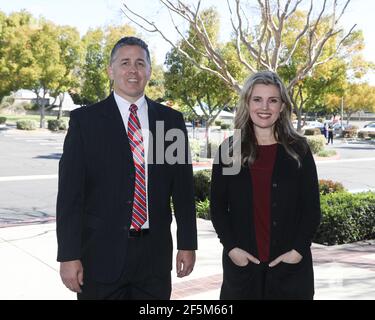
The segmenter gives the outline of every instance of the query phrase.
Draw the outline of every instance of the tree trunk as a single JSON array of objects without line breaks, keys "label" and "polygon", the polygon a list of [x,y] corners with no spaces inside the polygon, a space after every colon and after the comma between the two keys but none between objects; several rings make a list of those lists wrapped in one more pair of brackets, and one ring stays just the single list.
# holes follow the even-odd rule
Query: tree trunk
[{"label": "tree trunk", "polygon": [[62,118],[62,110],[63,102],[65,98],[65,93],[60,93],[62,94],[59,94],[60,101],[59,102],[59,109],[58,113],[57,118],[58,119]]},{"label": "tree trunk", "polygon": [[45,110],[44,101],[40,106],[40,128],[45,128]]},{"label": "tree trunk", "polygon": [[211,146],[209,137],[210,133],[210,130],[209,121],[206,120],[205,123],[205,130],[206,142],[207,158],[211,158]]}]

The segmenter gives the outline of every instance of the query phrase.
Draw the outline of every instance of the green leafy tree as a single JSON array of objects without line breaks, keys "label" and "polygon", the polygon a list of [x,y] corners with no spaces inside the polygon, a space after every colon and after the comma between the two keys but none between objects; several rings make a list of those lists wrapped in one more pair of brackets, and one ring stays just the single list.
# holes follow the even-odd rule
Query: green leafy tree
[{"label": "green leafy tree", "polygon": [[34,68],[35,60],[32,51],[32,44],[30,40],[31,35],[34,31],[36,26],[36,21],[31,14],[25,11],[22,11],[13,13],[8,16],[1,12],[0,13],[0,95],[0,99],[4,96],[9,95],[11,92],[30,85],[30,83],[34,81],[36,76]]},{"label": "green leafy tree", "polygon": [[155,63],[155,58],[152,58],[152,71],[150,80],[148,84],[145,89],[145,94],[152,99],[158,101],[162,102],[164,100],[165,96],[165,90],[164,83],[165,85],[164,75],[164,71],[162,66]]},{"label": "green leafy tree", "polygon": [[[366,68],[365,64],[360,65],[358,58],[363,47],[363,37],[361,32],[352,32],[341,45],[341,52],[335,54],[339,39],[338,34],[327,40],[326,44],[322,50],[320,58],[325,63],[319,63],[303,78],[294,82],[293,86],[289,88],[294,108],[298,121],[298,130],[301,130],[301,120],[303,111],[332,113],[335,114],[338,110],[331,105],[324,104],[328,95],[342,94],[351,70],[360,70],[363,72]],[[294,57],[288,65],[284,66],[279,69],[279,73],[288,83],[288,79],[294,79],[305,59],[306,54],[309,50],[309,44],[305,39],[301,39],[299,47],[295,49]],[[292,48],[305,19],[306,12],[296,12],[293,18],[290,19],[285,29],[286,34],[284,38],[286,47]],[[329,31],[331,18],[327,17],[321,19],[320,23],[315,30],[318,35],[326,33],[328,29]],[[357,64],[354,68],[352,64],[357,59]]]},{"label": "green leafy tree", "polygon": [[111,50],[117,41],[124,36],[131,36],[135,35],[135,30],[126,24],[122,26],[110,26],[103,28],[90,29],[83,38],[83,40],[85,51],[84,66],[82,70],[82,85],[81,100],[86,104],[91,104],[100,101],[109,95],[111,87],[107,72]]},{"label": "green leafy tree", "polygon": [[30,83],[24,88],[31,89],[37,96],[37,105],[39,106],[40,116],[40,127],[45,128],[45,114],[48,104],[46,99],[47,93],[50,93],[54,89],[58,88],[60,83],[64,80],[64,77],[67,72],[66,67],[61,59],[60,50],[60,46],[57,40],[59,36],[58,27],[52,23],[42,19],[40,22],[40,27],[32,33],[29,42],[32,44],[31,49],[34,60],[33,69],[33,74],[30,78]]},{"label": "green leafy tree", "polygon": [[343,95],[339,95],[331,94],[327,99],[327,104],[334,108],[340,108],[341,103],[343,103],[343,109],[347,116],[348,124],[353,113],[360,111],[364,111],[375,112],[375,87],[370,85],[366,83],[348,83],[345,88]]},{"label": "green leafy tree", "polygon": [[75,28],[67,26],[58,28],[58,36],[57,40],[60,48],[60,61],[65,67],[65,72],[62,78],[56,83],[56,87],[51,89],[51,95],[55,97],[59,97],[59,107],[58,120],[62,115],[62,106],[66,92],[75,92],[79,91],[79,73],[82,66],[83,54],[83,48],[79,33]]}]

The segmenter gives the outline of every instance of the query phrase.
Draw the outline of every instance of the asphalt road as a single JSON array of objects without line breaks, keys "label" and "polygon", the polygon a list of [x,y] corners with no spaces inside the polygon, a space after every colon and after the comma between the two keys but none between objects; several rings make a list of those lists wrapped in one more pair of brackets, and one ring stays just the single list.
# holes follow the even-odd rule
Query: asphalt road
[{"label": "asphalt road", "polygon": [[[47,221],[54,219],[57,188],[57,177],[58,161],[61,156],[64,137],[64,133],[52,133],[46,130],[35,132],[25,132],[17,130],[8,130],[0,129],[0,226]],[[375,144],[345,141],[336,139],[333,145],[327,147],[337,150],[339,159],[333,160],[317,161],[317,165],[319,178],[329,179],[341,182],[350,191],[375,190]]]}]

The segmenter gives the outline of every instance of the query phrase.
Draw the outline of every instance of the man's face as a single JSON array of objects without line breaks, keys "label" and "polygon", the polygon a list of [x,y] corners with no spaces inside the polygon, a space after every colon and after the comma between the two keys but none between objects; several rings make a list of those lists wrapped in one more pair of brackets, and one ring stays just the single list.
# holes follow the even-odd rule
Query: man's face
[{"label": "man's face", "polygon": [[140,98],[144,94],[144,90],[151,75],[151,66],[147,59],[146,51],[137,45],[127,45],[118,49],[110,66],[108,68],[109,78],[114,81],[114,91],[129,102],[134,102]]}]

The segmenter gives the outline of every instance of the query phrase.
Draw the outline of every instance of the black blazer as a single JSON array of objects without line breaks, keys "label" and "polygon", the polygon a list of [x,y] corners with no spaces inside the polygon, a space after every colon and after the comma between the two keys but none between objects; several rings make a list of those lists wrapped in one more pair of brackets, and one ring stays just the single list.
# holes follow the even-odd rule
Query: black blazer
[{"label": "black blazer", "polygon": [[[296,265],[274,267],[275,275],[270,277],[276,280],[278,270],[290,268],[284,272],[292,272],[292,268],[298,269],[290,281],[298,283],[301,298],[312,297],[314,289],[312,262],[310,247],[313,236],[320,222],[320,205],[318,181],[316,167],[310,149],[303,153],[297,150],[301,154],[302,164],[299,169],[296,161],[287,154],[283,146],[279,143],[272,177],[271,192],[270,261],[292,249],[297,250],[303,257],[302,261]],[[253,189],[250,170],[246,167],[242,167],[240,172],[236,175],[223,175],[222,170],[224,166],[220,160],[213,167],[211,187],[211,215],[213,224],[224,249],[223,255],[224,263],[224,281],[227,274],[229,278],[235,266],[226,254],[235,247],[242,248],[254,256],[258,257],[253,218]],[[275,285],[271,279],[268,283],[270,287],[281,286],[281,284]],[[280,292],[282,298],[288,297],[288,292]],[[280,277],[286,276],[281,273]],[[278,294],[272,296],[277,298]]]},{"label": "black blazer", "polygon": [[[57,202],[57,219],[58,261],[69,261],[78,259],[82,261],[85,273],[97,281],[109,283],[118,280],[124,268],[131,216],[135,177],[134,165],[125,127],[112,93],[108,98],[94,105],[71,111],[69,128],[64,144],[64,150],[59,165],[59,184]],[[146,98],[148,106],[149,127],[151,134],[149,144],[154,146],[152,154],[154,160],[148,167],[148,207],[150,232],[147,236],[151,238],[153,256],[149,259],[154,271],[158,273],[171,271],[172,267],[172,239],[170,229],[172,218],[170,202],[172,196],[177,227],[177,248],[184,250],[197,250],[197,236],[192,171],[185,124],[181,113]],[[164,125],[160,126],[164,132],[174,128],[183,130],[185,141],[185,164],[168,164],[161,161],[155,163],[157,147],[166,150],[174,141],[166,141],[156,147],[156,121],[163,121]]]}]

